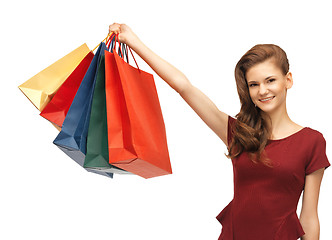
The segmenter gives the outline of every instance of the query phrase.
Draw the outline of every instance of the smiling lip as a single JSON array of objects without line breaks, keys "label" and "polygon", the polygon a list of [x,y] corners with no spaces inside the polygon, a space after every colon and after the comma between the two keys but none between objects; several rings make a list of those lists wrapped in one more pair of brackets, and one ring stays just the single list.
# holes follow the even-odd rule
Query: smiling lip
[{"label": "smiling lip", "polygon": [[[269,98],[259,99],[260,102],[266,103],[266,102],[270,102],[274,98],[274,96],[273,97],[268,97]],[[266,99],[269,99],[269,100],[266,100]],[[264,100],[265,100],[265,101]]]}]

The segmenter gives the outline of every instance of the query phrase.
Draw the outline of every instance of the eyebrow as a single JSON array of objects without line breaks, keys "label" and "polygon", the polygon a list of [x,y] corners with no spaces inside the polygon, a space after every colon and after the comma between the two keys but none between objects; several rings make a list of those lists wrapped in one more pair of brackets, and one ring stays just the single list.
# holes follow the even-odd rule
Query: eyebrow
[{"label": "eyebrow", "polygon": [[[273,76],[269,76],[264,79],[267,80],[271,78],[276,77],[272,75]],[[257,82],[255,81],[249,81],[248,83]]]}]

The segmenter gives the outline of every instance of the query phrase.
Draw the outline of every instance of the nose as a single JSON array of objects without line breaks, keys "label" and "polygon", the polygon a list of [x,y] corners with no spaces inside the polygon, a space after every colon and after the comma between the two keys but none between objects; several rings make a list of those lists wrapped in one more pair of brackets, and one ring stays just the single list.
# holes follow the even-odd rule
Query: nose
[{"label": "nose", "polygon": [[264,84],[260,84],[259,90],[259,94],[263,96],[266,95],[267,95],[268,91],[268,89],[266,85]]}]

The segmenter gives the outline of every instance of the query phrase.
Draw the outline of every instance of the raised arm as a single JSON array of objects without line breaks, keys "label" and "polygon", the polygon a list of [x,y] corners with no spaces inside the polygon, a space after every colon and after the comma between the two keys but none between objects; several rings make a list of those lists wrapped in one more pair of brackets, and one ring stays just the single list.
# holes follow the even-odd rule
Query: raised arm
[{"label": "raised arm", "polygon": [[227,131],[228,115],[218,109],[214,103],[203,93],[199,89],[192,85],[185,75],[180,71],[155,53],[146,46],[127,25],[114,23],[109,28],[110,32],[118,33],[119,41],[125,43],[137,53],[160,77],[170,86],[181,95],[181,96],[198,115],[217,135],[227,146]]}]

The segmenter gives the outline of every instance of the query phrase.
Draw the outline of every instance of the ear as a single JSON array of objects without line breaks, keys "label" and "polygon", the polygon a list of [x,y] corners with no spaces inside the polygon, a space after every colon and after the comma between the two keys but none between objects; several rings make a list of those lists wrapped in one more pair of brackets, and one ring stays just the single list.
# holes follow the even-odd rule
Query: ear
[{"label": "ear", "polygon": [[288,72],[285,77],[286,79],[286,89],[290,89],[293,85],[293,80],[292,73],[290,72]]}]

